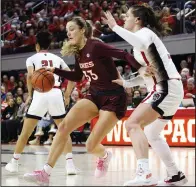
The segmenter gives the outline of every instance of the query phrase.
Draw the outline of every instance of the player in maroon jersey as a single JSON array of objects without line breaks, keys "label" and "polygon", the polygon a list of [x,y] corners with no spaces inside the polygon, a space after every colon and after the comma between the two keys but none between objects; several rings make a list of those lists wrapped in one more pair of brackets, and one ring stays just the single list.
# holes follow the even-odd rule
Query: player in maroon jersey
[{"label": "player in maroon jersey", "polygon": [[37,182],[48,183],[50,174],[57,160],[61,154],[64,146],[67,141],[69,134],[74,130],[81,126],[95,117],[99,115],[99,118],[96,125],[93,129],[86,143],[86,147],[88,152],[93,154],[98,157],[97,166],[95,172],[95,177],[102,177],[107,173],[109,162],[112,156],[111,152],[107,151],[101,143],[103,139],[111,130],[117,122],[120,119],[124,116],[127,109],[127,99],[125,91],[123,87],[111,82],[118,77],[118,73],[112,57],[125,60],[130,63],[130,65],[137,69],[142,66],[128,53],[105,44],[99,40],[93,39],[89,35],[87,24],[81,17],[76,17],[68,22],[66,27],[69,40],[64,43],[62,50],[62,55],[75,55],[75,71],[68,72],[57,68],[50,70],[58,75],[72,81],[80,81],[84,75],[90,82],[89,94],[83,99],[82,99],[75,104],[68,113],[61,124],[59,129],[53,142],[47,163],[42,171],[36,171],[32,173],[28,173],[24,175],[26,179],[30,179]]}]

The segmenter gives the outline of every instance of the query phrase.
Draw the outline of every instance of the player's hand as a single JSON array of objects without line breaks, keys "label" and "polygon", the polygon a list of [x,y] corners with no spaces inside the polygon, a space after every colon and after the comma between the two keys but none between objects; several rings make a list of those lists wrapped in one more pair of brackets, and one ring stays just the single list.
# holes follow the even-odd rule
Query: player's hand
[{"label": "player's hand", "polygon": [[110,12],[109,11],[105,11],[107,12],[104,12],[104,14],[106,18],[102,17],[103,22],[104,24],[108,24],[108,25],[112,30],[114,26],[117,25],[117,24],[114,18]]},{"label": "player's hand", "polygon": [[112,82],[120,85],[121,86],[123,86],[123,80],[121,79],[115,79],[117,80],[112,80]]},{"label": "player's hand", "polygon": [[189,93],[188,93],[184,96],[191,98],[193,97],[193,94]]},{"label": "player's hand", "polygon": [[50,68],[52,67],[45,67],[46,70],[51,72],[54,73],[55,67]]},{"label": "player's hand", "polygon": [[144,77],[145,76],[147,77],[154,76],[157,70],[156,69],[154,66],[151,65],[149,66],[144,67],[145,69]]}]

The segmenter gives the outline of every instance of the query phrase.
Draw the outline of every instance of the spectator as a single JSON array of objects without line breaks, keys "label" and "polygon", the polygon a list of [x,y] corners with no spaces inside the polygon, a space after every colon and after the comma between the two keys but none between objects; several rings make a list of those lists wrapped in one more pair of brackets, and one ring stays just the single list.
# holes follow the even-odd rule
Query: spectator
[{"label": "spectator", "polygon": [[1,103],[5,101],[6,100],[6,96],[5,87],[3,86],[1,86]]},{"label": "spectator", "polygon": [[123,67],[121,66],[117,66],[117,69],[121,76],[122,76],[123,72]]},{"label": "spectator", "polygon": [[14,76],[10,76],[10,80],[9,81],[10,83],[8,85],[8,91],[10,91],[10,92],[14,90],[17,86],[17,84],[15,80],[15,77]]},{"label": "spectator", "polygon": [[187,88],[188,89],[184,90],[184,98],[186,99],[187,98],[191,98],[196,94],[195,83],[193,78],[189,78],[187,81]]},{"label": "spectator", "polygon": [[65,26],[62,24],[60,24],[59,28],[60,28],[58,32],[56,34],[56,38],[57,46],[58,48],[62,47],[63,41],[67,38],[67,34]]},{"label": "spectator", "polygon": [[40,145],[41,141],[41,138],[44,134],[43,129],[44,129],[54,123],[53,120],[49,114],[46,115],[40,120],[38,122],[35,135],[34,135],[35,137],[36,138],[30,141],[29,142],[30,145]]},{"label": "spectator", "polygon": [[16,31],[16,37],[15,41],[14,45],[15,43],[14,47],[19,48],[17,47],[21,47],[24,43],[24,37],[21,31],[19,30]]},{"label": "spectator", "polygon": [[133,107],[132,97],[133,95],[133,88],[128,88],[126,89],[127,97],[127,104],[128,106]]},{"label": "spectator", "polygon": [[5,88],[5,92],[8,92],[8,88],[10,87],[10,82],[8,78],[8,75],[3,75],[2,80],[2,84]]},{"label": "spectator", "polygon": [[188,79],[189,77],[190,79],[190,70],[187,68],[183,68],[181,71],[181,73],[186,75]]},{"label": "spectator", "polygon": [[6,120],[13,119],[16,111],[14,99],[12,98],[11,97],[8,101],[8,105],[5,109],[2,114],[2,121]]},{"label": "spectator", "polygon": [[139,87],[139,90],[141,94],[141,98],[143,99],[148,95],[148,91],[146,86],[144,85],[143,85]]},{"label": "spectator", "polygon": [[140,104],[142,100],[141,93],[139,90],[134,90],[133,93],[133,99],[132,100],[133,104],[133,108],[135,108]]},{"label": "spectator", "polygon": [[188,89],[187,88],[187,75],[185,73],[181,72],[181,76],[183,87],[184,90]]},{"label": "spectator", "polygon": [[23,89],[20,87],[18,87],[16,92],[16,96],[21,96],[22,98],[23,94]]},{"label": "spectator", "polygon": [[186,60],[182,60],[180,64],[181,69],[188,68],[188,64]]},{"label": "spectator", "polygon": [[126,65],[124,69],[125,72],[124,73],[122,76],[123,79],[128,80],[132,78],[133,77],[134,77],[132,74],[131,67],[128,65]]}]

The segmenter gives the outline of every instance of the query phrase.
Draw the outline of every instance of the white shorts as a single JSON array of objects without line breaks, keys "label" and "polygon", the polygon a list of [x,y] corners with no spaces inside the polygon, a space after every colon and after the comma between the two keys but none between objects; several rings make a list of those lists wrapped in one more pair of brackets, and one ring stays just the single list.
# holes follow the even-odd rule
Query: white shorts
[{"label": "white shorts", "polygon": [[150,92],[142,102],[143,103],[147,103],[151,104],[152,108],[160,114],[162,118],[167,119],[172,119],[173,115],[175,114],[183,99],[184,94],[183,87],[181,80],[175,79],[169,79],[171,80],[159,82],[156,86],[156,91],[154,91]]},{"label": "white shorts", "polygon": [[65,117],[65,107],[63,94],[61,90],[57,88],[53,88],[51,91],[44,93],[40,93],[36,91],[33,92],[33,96],[32,101],[29,107],[27,112],[26,117],[41,120],[41,119],[47,112],[51,115],[53,119],[60,119]]}]

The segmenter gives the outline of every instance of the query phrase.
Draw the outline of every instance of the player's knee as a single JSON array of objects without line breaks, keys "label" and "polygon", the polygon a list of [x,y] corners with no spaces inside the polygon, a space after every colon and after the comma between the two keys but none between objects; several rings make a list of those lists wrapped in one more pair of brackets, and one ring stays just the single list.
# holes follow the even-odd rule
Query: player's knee
[{"label": "player's knee", "polygon": [[130,132],[134,132],[136,129],[140,127],[138,123],[137,122],[127,121],[126,120],[125,127],[128,133]]}]

